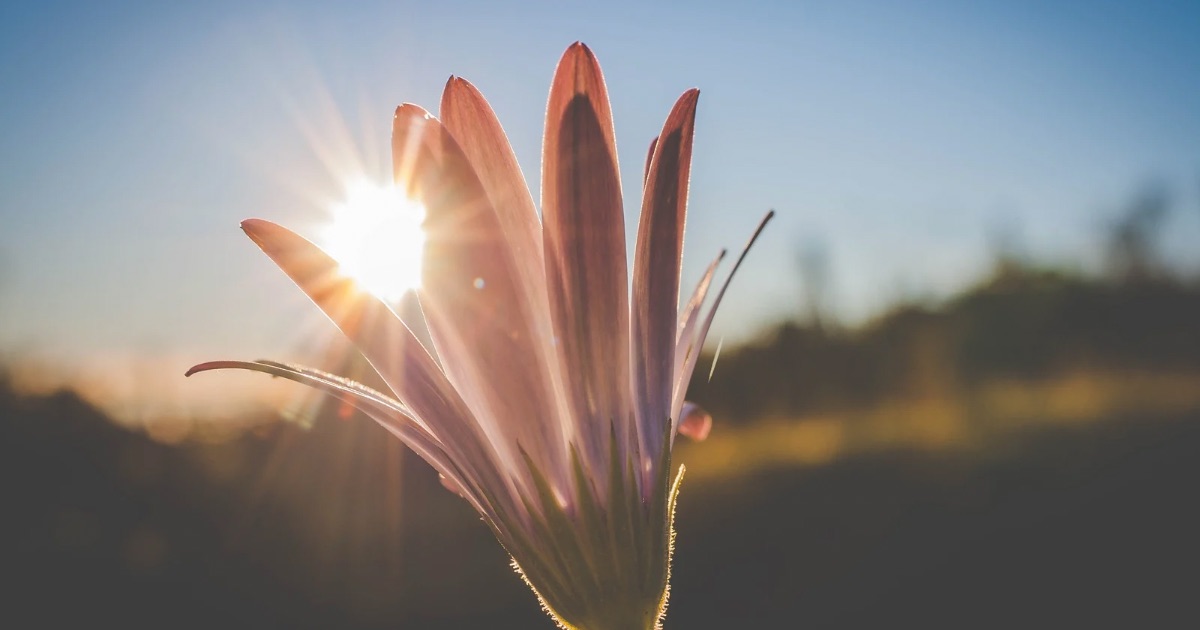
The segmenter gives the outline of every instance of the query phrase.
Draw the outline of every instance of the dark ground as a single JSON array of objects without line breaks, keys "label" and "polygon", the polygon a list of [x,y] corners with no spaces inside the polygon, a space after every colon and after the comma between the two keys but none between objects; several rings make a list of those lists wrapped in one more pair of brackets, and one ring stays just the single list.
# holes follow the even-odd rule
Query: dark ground
[{"label": "dark ground", "polygon": [[[307,432],[288,427],[218,446],[168,447],[116,428],[70,394],[31,399],[0,391],[0,487],[6,505],[0,525],[4,628],[66,628],[102,624],[128,628],[550,628],[531,595],[511,573],[502,552],[466,506],[438,487],[433,475],[411,456],[399,463],[396,443],[367,423],[328,421]],[[871,628],[897,625],[930,628],[1043,627],[1200,628],[1196,599],[1200,553],[1196,482],[1200,477],[1200,416],[1123,417],[1074,428],[1037,429],[984,453],[935,454],[894,452],[845,460],[827,467],[778,471],[754,479],[683,486],[668,628]],[[328,452],[354,452],[353,458],[330,459]]]}]

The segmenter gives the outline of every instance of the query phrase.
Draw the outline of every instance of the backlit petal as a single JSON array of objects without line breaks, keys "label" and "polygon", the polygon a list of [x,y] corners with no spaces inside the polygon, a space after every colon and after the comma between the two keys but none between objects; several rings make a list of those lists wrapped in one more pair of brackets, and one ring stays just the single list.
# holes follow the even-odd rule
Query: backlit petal
[{"label": "backlit petal", "polygon": [[401,440],[426,461],[445,479],[459,487],[458,494],[463,496],[482,514],[494,518],[495,514],[485,510],[477,495],[462,488],[478,488],[478,479],[470,482],[448,457],[441,442],[411,417],[410,412],[398,401],[359,383],[311,368],[288,365],[270,361],[214,361],[196,365],[186,372],[186,376],[206,371],[225,369],[241,369],[260,372],[294,381],[314,388],[347,401]]},{"label": "backlit petal", "polygon": [[452,76],[444,90],[440,108],[441,122],[458,143],[486,192],[518,266],[522,281],[531,284],[526,288],[528,297],[538,303],[535,312],[545,315],[545,281],[541,227],[533,199],[504,130],[483,95],[467,80]]},{"label": "backlit petal", "polygon": [[683,243],[695,113],[699,91],[694,89],[686,92],[679,98],[667,119],[654,149],[646,181],[634,263],[631,333],[633,364],[633,385],[641,452],[647,457],[659,451],[665,435],[664,424],[670,423],[678,302],[679,277]]},{"label": "backlit petal", "polygon": [[556,70],[549,97],[543,148],[542,201],[547,282],[552,319],[564,370],[569,379],[569,395],[586,457],[592,467],[601,467],[606,459],[611,423],[615,424],[622,457],[637,444],[629,419],[631,400],[629,391],[628,286],[621,190],[611,113],[603,77],[595,57],[583,44],[575,43],[564,54]]},{"label": "backlit petal", "polygon": [[726,254],[726,250],[721,250],[717,257],[711,262],[695,288],[691,297],[685,306],[680,316],[676,339],[674,358],[674,379],[671,408],[671,416],[676,423],[680,417],[680,411],[691,375],[690,368],[685,374],[684,365],[691,353],[699,352],[700,348],[696,344],[696,333],[702,306],[717,268]]},{"label": "backlit petal", "polygon": [[[555,417],[570,418],[571,410],[566,404],[564,374],[558,364],[559,358],[552,342],[554,336],[549,312],[542,240],[542,228],[533,199],[506,134],[490,106],[478,89],[467,80],[452,76],[444,90],[440,110],[442,124],[454,137],[468,159],[491,203],[512,254],[536,333],[534,339],[543,360],[547,364],[545,386],[551,393]],[[568,431],[563,438],[574,437]]]},{"label": "backlit petal", "polygon": [[496,460],[471,412],[436,364],[406,326],[377,298],[337,271],[337,262],[312,243],[281,226],[260,219],[249,219],[242,223],[243,230],[325,313],[359,349],[400,401],[440,440],[457,460],[481,472],[496,470]]},{"label": "backlit petal", "polygon": [[733,278],[747,254],[767,224],[774,217],[774,211],[772,210],[765,215],[756,228],[751,237],[743,249],[729,274],[709,309],[707,314],[700,324],[692,344],[692,350],[685,359],[683,368],[677,378],[682,385],[676,390],[678,396],[682,396],[696,365],[702,347],[721,301]]},{"label": "backlit petal", "polygon": [[644,166],[643,181],[643,186],[645,186],[647,178],[648,180],[651,165],[659,138],[657,136],[651,140],[648,150]]},{"label": "backlit petal", "polygon": [[[549,470],[564,470],[566,444],[560,423],[546,421],[555,410],[546,357],[551,347],[542,340],[532,310],[536,305],[526,299],[520,266],[497,213],[463,150],[439,121],[415,105],[398,107],[393,124],[393,157],[396,182],[426,207],[426,237],[422,284],[419,293],[434,344],[447,375],[475,415],[501,459],[504,469],[528,487],[530,481],[518,454],[518,445],[526,450],[537,464]],[[567,479],[557,485],[565,488]]]}]

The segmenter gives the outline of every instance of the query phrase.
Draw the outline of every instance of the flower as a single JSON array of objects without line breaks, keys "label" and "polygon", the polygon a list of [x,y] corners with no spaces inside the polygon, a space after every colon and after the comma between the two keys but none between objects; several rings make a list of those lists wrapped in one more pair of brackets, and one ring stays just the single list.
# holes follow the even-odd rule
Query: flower
[{"label": "flower", "polygon": [[721,255],[712,262],[680,314],[678,293],[697,89],[680,96],[647,157],[631,297],[628,290],[621,190],[610,106],[599,65],[589,48],[577,42],[562,55],[550,90],[543,147],[541,221],[506,136],[483,96],[467,81],[451,76],[443,95],[440,120],[414,104],[397,108],[392,129],[395,182],[426,207],[427,242],[419,297],[439,364],[388,306],[339,273],[337,263],[310,242],[276,224],[253,218],[241,227],[357,346],[392,392],[382,393],[322,371],[268,361],[221,361],[196,365],[187,374],[219,368],[249,369],[287,378],[342,396],[401,439],[439,472],[445,482],[480,513],[549,614],[565,629],[658,628],[666,607],[675,498],[683,467],[671,482],[671,453],[676,431],[702,439],[712,422],[707,413],[682,399],[726,282],[703,319],[700,312]]}]

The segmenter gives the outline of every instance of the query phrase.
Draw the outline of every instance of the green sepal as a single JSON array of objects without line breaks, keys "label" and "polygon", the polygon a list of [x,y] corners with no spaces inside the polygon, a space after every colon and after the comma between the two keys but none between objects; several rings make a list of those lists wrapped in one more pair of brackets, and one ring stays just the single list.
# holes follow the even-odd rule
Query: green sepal
[{"label": "green sepal", "polygon": [[598,496],[594,478],[585,470],[574,444],[571,448],[571,484],[575,499],[569,511],[561,504],[546,476],[523,450],[521,454],[529,472],[537,498],[522,497],[529,525],[502,541],[514,559],[513,564],[532,589],[547,613],[565,630],[647,630],[660,628],[669,592],[670,563],[674,537],[673,516],[682,469],[668,487],[670,468],[670,442],[665,440],[646,501],[638,484],[640,464],[635,456],[621,456],[614,428],[609,451],[607,496]]}]

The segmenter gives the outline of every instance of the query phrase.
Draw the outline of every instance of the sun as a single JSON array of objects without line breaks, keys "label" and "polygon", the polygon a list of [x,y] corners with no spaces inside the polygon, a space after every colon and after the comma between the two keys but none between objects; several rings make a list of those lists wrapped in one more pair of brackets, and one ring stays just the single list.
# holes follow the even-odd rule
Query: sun
[{"label": "sun", "polygon": [[357,282],[364,288],[385,301],[396,302],[409,290],[418,288],[421,280],[421,265],[425,236],[421,226],[425,216],[424,208],[392,186],[381,186],[365,180],[347,185],[345,199],[331,208],[331,220],[321,232],[321,246],[339,263],[339,271]]}]

